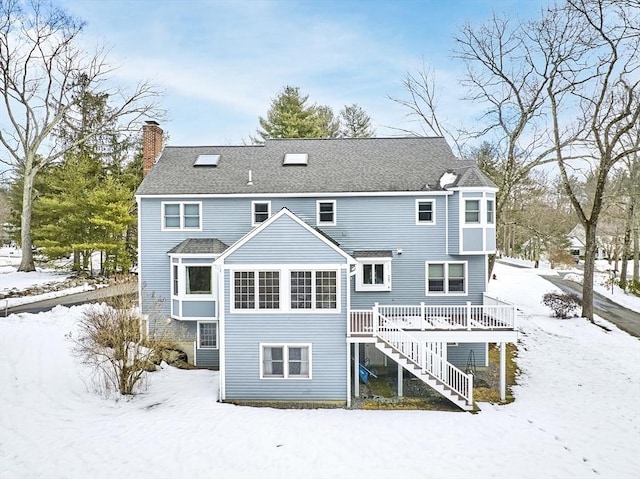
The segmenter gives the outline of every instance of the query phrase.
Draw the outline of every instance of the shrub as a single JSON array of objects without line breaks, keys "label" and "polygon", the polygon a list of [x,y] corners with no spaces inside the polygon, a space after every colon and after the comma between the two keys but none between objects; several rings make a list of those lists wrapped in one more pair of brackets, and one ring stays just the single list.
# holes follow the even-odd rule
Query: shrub
[{"label": "shrub", "polygon": [[70,338],[75,342],[74,351],[77,357],[92,370],[95,375],[93,378],[94,386],[99,393],[109,396],[114,392],[120,395],[134,395],[144,384],[147,373],[156,369],[154,362],[161,354],[162,350],[171,346],[166,340],[166,334],[148,338],[141,327],[141,318],[129,297],[119,296],[110,300],[111,304],[91,305],[83,314],[78,326],[78,332]]},{"label": "shrub", "polygon": [[544,294],[542,303],[553,310],[555,317],[565,319],[576,316],[575,311],[580,305],[581,303],[579,296],[574,293],[563,293],[552,292]]}]

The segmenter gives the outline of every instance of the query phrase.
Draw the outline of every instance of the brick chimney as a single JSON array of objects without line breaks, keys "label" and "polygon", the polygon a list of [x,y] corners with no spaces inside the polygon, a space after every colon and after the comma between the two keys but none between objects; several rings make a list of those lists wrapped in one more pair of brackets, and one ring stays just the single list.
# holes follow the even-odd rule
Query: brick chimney
[{"label": "brick chimney", "polygon": [[150,120],[152,121],[146,121],[143,126],[142,139],[143,161],[143,176],[146,176],[152,168],[162,149],[163,145],[163,131],[157,122]]}]

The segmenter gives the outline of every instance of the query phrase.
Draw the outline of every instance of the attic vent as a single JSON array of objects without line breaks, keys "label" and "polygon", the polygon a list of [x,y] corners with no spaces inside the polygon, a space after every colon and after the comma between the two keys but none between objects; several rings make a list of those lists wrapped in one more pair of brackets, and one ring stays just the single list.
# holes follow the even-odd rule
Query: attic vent
[{"label": "attic vent", "polygon": [[221,155],[217,154],[213,155],[199,155],[194,162],[194,166],[217,166]]},{"label": "attic vent", "polygon": [[284,159],[283,166],[297,165],[302,166],[306,166],[308,162],[308,154],[304,153],[294,154],[288,153],[290,154],[285,154]]}]

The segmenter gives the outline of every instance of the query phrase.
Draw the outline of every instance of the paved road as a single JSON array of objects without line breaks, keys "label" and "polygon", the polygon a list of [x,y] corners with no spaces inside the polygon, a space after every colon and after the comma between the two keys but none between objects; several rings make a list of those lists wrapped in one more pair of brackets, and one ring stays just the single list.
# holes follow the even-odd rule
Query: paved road
[{"label": "paved road", "polygon": [[23,312],[36,313],[50,310],[58,305],[70,306],[102,301],[107,298],[122,295],[137,295],[137,283],[128,283],[88,291],[26,304],[6,309],[3,307],[0,313],[0,317],[5,317],[10,314]]},{"label": "paved road", "polygon": [[[621,329],[634,336],[640,338],[640,312],[634,311],[624,307],[610,300],[606,297],[594,291],[594,312],[599,316],[614,324]],[[555,285],[565,292],[570,293],[575,293],[582,299],[582,285],[578,283],[561,278],[557,276],[542,276],[541,276]],[[496,260],[500,263],[519,268],[530,268],[529,266],[523,265],[513,264],[506,261]]]},{"label": "paved road", "polygon": [[[634,336],[640,337],[640,313],[624,307],[610,300],[606,297],[594,291],[594,312],[599,316],[613,323],[621,329]],[[578,283],[561,278],[557,276],[541,276],[566,292],[575,293],[581,298],[582,296],[582,286]]]}]

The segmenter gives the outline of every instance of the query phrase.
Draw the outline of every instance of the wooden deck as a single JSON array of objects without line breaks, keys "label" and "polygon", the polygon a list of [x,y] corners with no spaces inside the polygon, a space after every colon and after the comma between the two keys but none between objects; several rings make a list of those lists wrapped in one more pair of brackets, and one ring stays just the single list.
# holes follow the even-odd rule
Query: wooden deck
[{"label": "wooden deck", "polygon": [[350,310],[349,336],[373,337],[377,330],[383,329],[390,324],[407,331],[516,331],[515,318],[515,307],[504,305],[481,305],[429,306],[423,304],[415,306],[390,306],[376,305],[370,310]]}]

